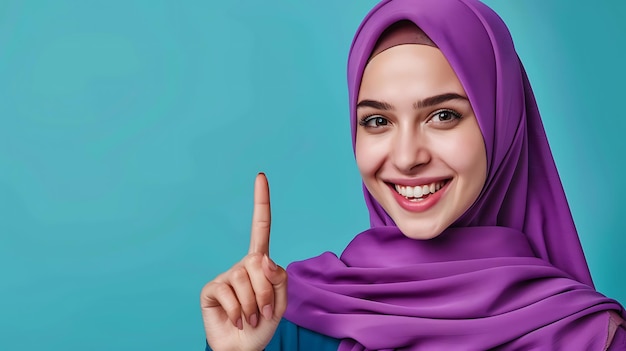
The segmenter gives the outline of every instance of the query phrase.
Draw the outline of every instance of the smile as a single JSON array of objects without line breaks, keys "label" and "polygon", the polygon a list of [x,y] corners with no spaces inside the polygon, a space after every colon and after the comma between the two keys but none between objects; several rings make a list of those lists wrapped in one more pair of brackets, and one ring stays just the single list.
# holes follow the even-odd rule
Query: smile
[{"label": "smile", "polygon": [[428,197],[432,194],[434,194],[444,187],[448,180],[433,182],[429,184],[413,186],[405,186],[394,184],[394,187],[397,193],[405,197],[408,201],[415,202],[422,201]]}]

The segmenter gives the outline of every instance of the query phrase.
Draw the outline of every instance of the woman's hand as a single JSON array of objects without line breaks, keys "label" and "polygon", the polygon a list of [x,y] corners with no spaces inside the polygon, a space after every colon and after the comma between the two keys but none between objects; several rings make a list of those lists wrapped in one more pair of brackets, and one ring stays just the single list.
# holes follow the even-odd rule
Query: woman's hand
[{"label": "woman's hand", "polygon": [[285,270],[274,263],[269,257],[269,243],[271,216],[268,181],[264,174],[260,173],[255,180],[254,195],[254,205],[249,253],[239,262],[203,287],[200,298],[201,309],[208,343],[214,351],[231,350],[262,350],[270,341],[285,311],[287,304],[287,276]]}]

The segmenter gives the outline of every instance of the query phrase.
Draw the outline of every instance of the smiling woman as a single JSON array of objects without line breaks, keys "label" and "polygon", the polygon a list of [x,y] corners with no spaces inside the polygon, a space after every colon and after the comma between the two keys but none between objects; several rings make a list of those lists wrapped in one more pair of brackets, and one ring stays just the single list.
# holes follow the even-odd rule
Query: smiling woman
[{"label": "smiling woman", "polygon": [[[396,26],[383,35],[374,52],[379,52],[368,64],[363,74],[357,107],[358,121],[355,150],[357,163],[365,185],[370,193],[393,219],[398,228],[407,236],[414,239],[429,239],[440,234],[465,212],[477,198],[485,182],[487,162],[483,138],[473,111],[462,85],[440,50],[428,45],[420,45],[418,40],[411,40],[411,32],[417,39],[424,34],[409,22],[400,27]],[[402,39],[414,45],[398,45],[398,39]],[[380,47],[393,46],[382,51]]]},{"label": "smiling woman", "polygon": [[[353,338],[364,346],[372,343],[351,331],[337,330],[375,316],[405,315],[397,330],[376,329],[388,321],[368,321],[372,337],[393,339],[403,326],[421,318],[438,323],[419,326],[420,338],[459,331],[478,333],[485,328],[464,324],[472,315],[507,316],[530,299],[518,293],[519,276],[506,288],[504,278],[480,276],[477,264],[525,254],[532,240],[531,255],[593,289],[626,303],[626,280],[623,273],[625,181],[626,119],[621,116],[626,68],[621,37],[626,31],[625,0],[482,0],[499,14],[510,29],[516,49],[528,73],[593,280],[586,278],[571,227],[552,214],[563,204],[538,202],[509,184],[526,183],[492,176],[511,171],[500,155],[510,151],[507,123],[490,114],[518,116],[521,109],[505,109],[520,96],[518,89],[496,102],[495,75],[485,71],[500,69],[490,58],[511,46],[496,45],[503,32],[491,36],[491,42],[463,26],[467,16],[424,3],[411,3],[397,14],[421,12],[428,17],[405,17],[427,33],[422,44],[439,49],[462,85],[481,132],[485,151],[485,187],[461,217],[433,239],[409,240],[382,205],[385,200],[364,191],[350,141],[365,129],[358,122],[369,111],[389,120],[388,133],[398,126],[383,107],[367,106],[359,98],[362,71],[395,48],[373,52],[387,24],[365,23],[349,67],[351,101],[346,88],[346,59],[358,25],[379,0],[253,1],[164,0],[40,1],[3,0],[0,9],[0,350],[191,350],[205,345],[197,298],[199,288],[232,266],[236,259],[248,254],[252,179],[256,171],[268,172],[272,188],[272,227],[271,260],[284,265],[331,251],[340,255],[356,235],[341,261],[332,261],[311,276],[336,276],[331,286],[348,288],[340,279],[354,271],[373,269],[361,282],[388,283],[394,266],[414,265],[421,275],[392,285],[411,285],[406,294],[373,283],[343,294],[374,300],[384,294],[396,299],[349,310],[360,318],[355,323],[341,310],[339,322],[326,319],[335,312],[309,313],[299,299],[337,308],[355,301],[344,296],[339,301],[298,295],[298,263],[288,270],[290,312],[281,318],[267,348],[297,340],[321,339],[336,349],[342,340]],[[412,97],[432,107],[431,121],[455,120],[467,121],[468,115],[454,98],[440,104],[428,99],[437,96],[433,93]],[[395,173],[390,182],[432,181],[420,175],[440,154],[421,139],[414,140],[420,161],[431,158],[407,174]],[[461,258],[473,272],[464,283],[444,285],[437,264],[418,266],[432,260],[446,266]],[[228,326],[239,322],[247,333],[256,316],[259,326],[268,314],[264,298],[246,307]],[[396,306],[413,298],[432,309],[405,313]],[[397,188],[402,197],[423,195],[424,185]],[[490,236],[487,225],[523,229]],[[500,91],[517,88],[519,81],[505,76]],[[540,152],[521,151],[528,160],[533,171]],[[261,253],[253,253],[251,261],[273,268]],[[539,191],[559,198],[561,189],[544,186]],[[421,215],[391,202],[408,219]],[[458,240],[453,234],[467,227],[477,230]],[[464,67],[465,58],[478,56],[484,61]],[[453,306],[438,318],[427,318],[444,306]],[[531,171],[531,177],[552,184],[554,180]],[[370,210],[374,235],[356,236],[370,226]],[[333,331],[309,324],[321,318]],[[372,118],[365,125],[384,125],[385,119]],[[509,67],[520,67],[517,60],[498,60]],[[449,320],[458,323],[440,331],[434,329]],[[478,34],[495,27],[486,19]],[[345,275],[330,268],[349,264]],[[546,300],[545,309],[563,305]],[[455,128],[436,130],[444,135],[455,132]],[[412,130],[418,136],[436,129]],[[527,130],[543,130],[534,121]],[[501,239],[523,253],[496,242]],[[301,292],[322,291],[314,286]],[[546,332],[557,340],[562,334]],[[527,140],[526,150],[537,143]]]},{"label": "smiling woman", "polygon": [[383,0],[365,17],[354,38],[348,61],[350,120],[356,162],[362,178],[371,227],[354,238],[339,257],[329,253],[290,265],[285,272],[269,258],[270,209],[268,185],[263,174],[257,178],[250,252],[238,263],[206,285],[200,296],[208,345],[215,350],[315,350],[326,349],[353,350],[530,350],[626,350],[626,333],[623,306],[595,290],[551,153],[530,85],[505,24],[493,11],[477,0]]}]

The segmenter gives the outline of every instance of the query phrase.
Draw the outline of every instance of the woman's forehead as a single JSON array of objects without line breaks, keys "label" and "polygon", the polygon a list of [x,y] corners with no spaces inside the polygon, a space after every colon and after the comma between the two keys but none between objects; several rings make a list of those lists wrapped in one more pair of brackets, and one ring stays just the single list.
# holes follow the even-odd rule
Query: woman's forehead
[{"label": "woman's forehead", "polygon": [[434,95],[453,92],[457,94],[465,96],[464,89],[450,65],[439,49],[429,46],[417,44],[401,44],[388,49],[378,55],[369,62],[365,69],[359,91],[359,99],[378,97],[395,100],[394,96],[404,96],[411,91],[415,99],[419,99]]}]

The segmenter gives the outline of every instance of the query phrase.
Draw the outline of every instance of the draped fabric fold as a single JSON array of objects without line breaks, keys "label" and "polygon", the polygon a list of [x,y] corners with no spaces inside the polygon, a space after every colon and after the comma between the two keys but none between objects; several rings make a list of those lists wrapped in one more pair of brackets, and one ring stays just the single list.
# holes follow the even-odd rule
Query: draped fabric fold
[{"label": "draped fabric fold", "polygon": [[[499,227],[452,228],[437,238],[427,241],[407,239],[396,227],[377,227],[358,235],[339,258],[330,252],[303,262],[292,263],[288,268],[290,294],[288,319],[297,324],[335,338],[344,339],[339,350],[383,350],[388,349],[443,350],[454,349],[483,350],[502,348],[527,349],[579,350],[581,341],[589,343],[589,350],[602,350],[607,335],[606,310],[621,308],[618,303],[599,294],[590,286],[580,283],[564,272],[534,256],[522,233]],[[456,255],[457,260],[448,258]]]},{"label": "draped fabric fold", "polygon": [[343,340],[339,350],[483,350],[494,349],[603,350],[608,334],[608,311],[624,312],[619,303],[604,296],[595,290],[544,130],[531,87],[505,24],[492,10],[477,0],[383,0],[365,17],[354,38],[348,60],[348,84],[353,146],[355,139],[357,98],[364,68],[379,37],[390,25],[403,20],[411,21],[421,28],[443,53],[460,80],[471,103],[484,139],[488,166],[486,182],[476,202],[446,231],[434,239],[424,241],[409,239],[401,233],[387,213],[363,186],[365,200],[369,211],[371,228],[355,237],[340,257],[329,253],[289,265],[289,303],[285,317],[298,325]]}]

